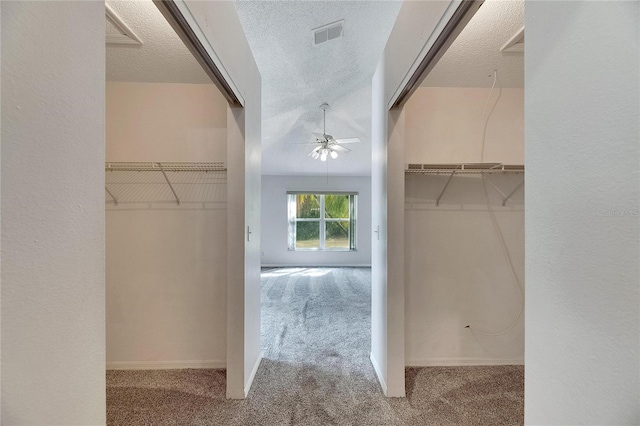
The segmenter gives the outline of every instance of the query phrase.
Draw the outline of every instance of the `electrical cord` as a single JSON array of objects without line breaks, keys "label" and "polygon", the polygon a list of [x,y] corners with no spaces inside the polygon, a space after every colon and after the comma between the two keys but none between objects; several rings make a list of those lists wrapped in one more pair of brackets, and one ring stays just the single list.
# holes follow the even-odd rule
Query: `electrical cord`
[{"label": "electrical cord", "polygon": [[481,164],[484,160],[485,144],[486,136],[486,132],[489,119],[495,108],[501,96],[502,90],[499,86],[499,93],[494,104],[489,113],[485,118],[486,110],[492,95],[494,89],[497,82],[497,70],[494,70],[494,78],[492,86],[488,97],[485,103],[482,116],[483,126],[482,140],[481,149]]},{"label": "electrical cord", "polygon": [[[488,211],[495,231],[498,237],[502,251],[509,268],[513,282],[518,291],[520,297],[521,305],[517,316],[505,329],[499,332],[487,332],[479,329],[469,324],[464,328],[469,328],[471,332],[486,336],[500,336],[505,334],[512,330],[520,319],[524,310],[524,293],[522,286],[517,277],[511,256],[504,240],[504,237],[498,224],[490,200],[484,175],[482,175],[482,180]],[[502,88],[499,87],[500,92],[488,115],[485,117],[487,107],[497,81],[497,70],[494,70],[494,79],[492,87],[484,107],[483,114],[483,131],[482,142],[481,163],[484,159],[485,143],[487,125],[490,117],[494,110],[501,96]]]}]

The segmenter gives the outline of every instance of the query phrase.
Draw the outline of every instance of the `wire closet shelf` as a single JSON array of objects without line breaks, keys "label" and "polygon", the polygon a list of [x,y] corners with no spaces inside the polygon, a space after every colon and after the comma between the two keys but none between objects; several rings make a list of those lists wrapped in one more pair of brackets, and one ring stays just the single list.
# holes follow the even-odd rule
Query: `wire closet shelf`
[{"label": "wire closet shelf", "polygon": [[[520,174],[524,174],[524,165],[507,165],[500,163],[452,163],[450,164],[407,164],[405,170],[405,174],[438,175],[448,175],[449,177],[436,200],[436,206],[439,206],[441,200],[454,175],[469,175],[502,174],[511,173]],[[524,185],[524,178],[509,194],[505,194],[500,191],[503,199],[502,206],[505,206],[507,201]]]},{"label": "wire closet shelf", "polygon": [[106,202],[116,205],[120,203],[153,202],[174,202],[179,205],[183,202],[226,202],[226,165],[222,162],[106,162],[105,167],[105,180]]},{"label": "wire closet shelf", "polygon": [[524,165],[505,165],[501,163],[453,163],[449,164],[406,164],[405,173],[434,174],[438,175],[447,174],[473,174],[496,173],[524,173]]}]

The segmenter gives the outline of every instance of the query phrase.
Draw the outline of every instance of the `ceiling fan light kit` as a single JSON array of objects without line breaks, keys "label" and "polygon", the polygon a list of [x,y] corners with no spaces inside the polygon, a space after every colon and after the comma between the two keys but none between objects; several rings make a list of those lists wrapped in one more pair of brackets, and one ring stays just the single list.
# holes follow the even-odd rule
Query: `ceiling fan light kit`
[{"label": "ceiling fan light kit", "polygon": [[342,143],[355,143],[360,142],[360,138],[333,139],[333,136],[326,133],[326,111],[329,106],[327,103],[322,103],[319,108],[323,110],[323,134],[314,133],[316,140],[313,144],[317,145],[308,155],[315,159],[319,159],[324,162],[330,157],[335,160],[338,156],[338,152],[346,153],[351,151],[351,150],[340,145]]}]

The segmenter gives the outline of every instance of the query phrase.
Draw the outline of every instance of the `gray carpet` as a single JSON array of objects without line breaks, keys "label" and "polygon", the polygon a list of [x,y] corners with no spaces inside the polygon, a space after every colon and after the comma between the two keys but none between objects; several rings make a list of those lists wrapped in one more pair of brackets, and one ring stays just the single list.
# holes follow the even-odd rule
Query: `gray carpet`
[{"label": "gray carpet", "polygon": [[263,269],[262,288],[262,344],[265,357],[256,376],[249,398],[242,401],[225,400],[224,370],[107,371],[107,417],[109,425],[516,425],[523,424],[524,388],[524,372],[521,366],[410,368],[406,370],[407,399],[388,399],[382,395],[369,360],[370,336],[370,270],[365,268]]}]

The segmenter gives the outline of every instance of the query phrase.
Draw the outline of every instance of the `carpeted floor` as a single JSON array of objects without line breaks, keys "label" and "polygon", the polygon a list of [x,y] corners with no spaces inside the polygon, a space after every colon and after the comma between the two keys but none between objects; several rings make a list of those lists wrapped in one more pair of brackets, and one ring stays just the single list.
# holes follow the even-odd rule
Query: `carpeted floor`
[{"label": "carpeted floor", "polygon": [[410,368],[406,370],[407,399],[385,398],[381,392],[369,360],[370,338],[370,270],[365,268],[291,268],[262,270],[262,344],[265,357],[257,374],[248,399],[240,401],[225,400],[225,370],[107,371],[107,420],[110,425],[515,425],[523,424],[524,388],[524,372],[522,366],[451,367]]}]

